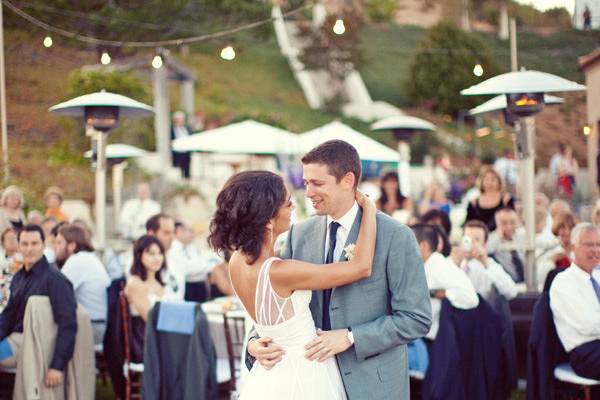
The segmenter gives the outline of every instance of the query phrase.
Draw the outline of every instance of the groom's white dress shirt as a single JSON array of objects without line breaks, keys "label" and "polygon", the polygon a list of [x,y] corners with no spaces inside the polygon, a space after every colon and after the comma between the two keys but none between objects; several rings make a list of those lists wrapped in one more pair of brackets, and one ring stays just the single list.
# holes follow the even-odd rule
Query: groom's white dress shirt
[{"label": "groom's white dress shirt", "polygon": [[[567,353],[585,343],[600,339],[600,303],[593,288],[590,275],[572,262],[570,267],[556,275],[550,289],[550,304],[553,314],[555,326],[559,337]],[[600,271],[597,267],[592,274],[595,280],[600,284]]]},{"label": "groom's white dress shirt", "polygon": [[336,238],[336,245],[334,251],[334,261],[338,261],[341,256],[351,229],[358,213],[359,207],[356,201],[347,213],[337,220],[334,220],[331,216],[327,216],[327,233],[326,237],[324,259],[326,258],[329,247],[329,229],[331,222],[338,222],[340,226],[337,231]]},{"label": "groom's white dress shirt", "polygon": [[[435,252],[424,262],[425,273],[429,290],[444,290],[446,297],[453,306],[460,309],[471,309],[477,307],[479,303],[479,299],[475,290],[470,280],[464,272],[450,260],[446,258],[440,253]],[[426,337],[432,341],[436,338],[439,327],[439,320],[441,308],[441,300],[431,297],[432,318],[432,323],[431,328]]]}]

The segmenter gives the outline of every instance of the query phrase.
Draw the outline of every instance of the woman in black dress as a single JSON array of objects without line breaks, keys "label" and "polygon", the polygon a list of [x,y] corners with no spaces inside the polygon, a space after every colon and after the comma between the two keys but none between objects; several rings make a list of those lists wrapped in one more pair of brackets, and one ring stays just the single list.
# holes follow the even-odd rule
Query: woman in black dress
[{"label": "woman in black dress", "polygon": [[496,229],[495,218],[495,214],[497,210],[508,207],[514,209],[514,200],[510,194],[505,191],[503,180],[499,174],[490,166],[486,166],[482,168],[477,181],[477,186],[480,192],[480,196],[468,203],[466,221],[473,220],[478,220],[482,221],[487,225],[490,232]]}]

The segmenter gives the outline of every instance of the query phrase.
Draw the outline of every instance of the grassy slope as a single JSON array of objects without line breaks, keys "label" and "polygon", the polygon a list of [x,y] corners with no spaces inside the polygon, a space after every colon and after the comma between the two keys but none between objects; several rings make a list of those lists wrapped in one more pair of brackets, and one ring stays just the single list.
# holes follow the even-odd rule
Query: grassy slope
[{"label": "grassy slope", "polygon": [[[8,31],[6,37],[7,91],[11,158],[14,162],[14,181],[27,187],[31,198],[38,198],[48,184],[58,184],[66,188],[68,195],[91,199],[93,180],[86,163],[82,163],[79,153],[88,143],[81,133],[47,113],[47,107],[63,99],[67,76],[72,70],[97,61],[95,52],[60,46],[60,41],[49,51],[41,46],[41,34]],[[280,55],[274,38],[257,38],[250,36],[239,36],[236,42],[238,56],[234,62],[225,62],[218,57],[219,46],[208,43],[193,47],[191,54],[180,59],[197,72],[199,82],[196,95],[196,106],[208,116],[226,121],[232,118],[248,117],[266,120],[296,132],[301,132],[328,122],[338,116],[308,109],[303,96],[284,58]],[[410,64],[416,44],[425,32],[422,28],[409,26],[373,25],[365,28],[361,40],[366,61],[360,70],[373,98],[404,107],[408,102],[403,93],[403,83],[407,78]],[[576,65],[576,57],[587,53],[595,48],[599,38],[599,33],[565,32],[546,37],[525,33],[519,35],[520,65],[554,73],[582,82],[583,78]],[[585,109],[580,101],[560,108],[566,113],[567,119],[553,111],[540,116],[541,144],[545,150],[555,140],[551,133],[575,135],[584,120]],[[508,70],[508,43],[500,42],[491,35],[486,35],[497,56],[499,64]],[[366,133],[367,125],[358,121],[343,120]],[[575,151],[581,155],[584,143],[580,139]],[[177,89],[172,93],[173,107],[177,106]],[[439,116],[430,115],[430,119],[439,122]],[[420,110],[409,110],[425,117]]]}]

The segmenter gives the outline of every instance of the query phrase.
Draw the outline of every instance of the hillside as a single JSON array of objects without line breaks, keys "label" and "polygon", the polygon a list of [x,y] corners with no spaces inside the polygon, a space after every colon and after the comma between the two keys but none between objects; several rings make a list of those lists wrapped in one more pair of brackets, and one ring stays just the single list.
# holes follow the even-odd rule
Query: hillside
[{"label": "hillside", "polygon": [[[42,34],[10,30],[6,35],[7,84],[10,151],[13,168],[13,181],[28,188],[30,198],[38,198],[50,183],[63,186],[68,195],[88,199],[93,198],[93,182],[88,163],[80,155],[89,145],[79,126],[71,121],[51,116],[46,108],[64,99],[66,81],[70,72],[84,65],[97,62],[97,54],[93,51],[64,45],[58,39],[49,51],[42,46]],[[188,56],[176,56],[196,72],[199,80],[196,93],[196,106],[211,120],[224,122],[234,119],[250,117],[281,126],[296,132],[301,132],[323,124],[338,116],[308,109],[303,96],[273,38],[257,38],[249,35],[236,37],[237,58],[232,62],[227,62],[218,57],[220,46],[210,43],[193,46]],[[362,33],[362,45],[367,60],[360,70],[373,98],[386,101],[404,108],[408,112],[431,120],[452,131],[456,125],[421,109],[411,109],[403,90],[417,42],[425,33],[424,28],[384,24],[367,26]],[[544,70],[581,82],[583,78],[576,65],[576,58],[594,49],[600,38],[598,33],[568,31],[546,37],[524,32],[519,36],[520,64],[528,68]],[[550,143],[575,137],[575,151],[583,165],[585,154],[584,141],[579,131],[585,121],[583,95],[572,95],[576,100],[541,114],[538,120],[538,148],[541,164],[545,164],[551,150]],[[497,57],[499,65],[508,70],[508,43],[499,41],[492,35],[484,35]],[[367,132],[367,125],[358,121],[343,120],[363,131]],[[178,89],[172,88],[173,109],[177,108]],[[125,140],[135,141],[125,135]]]}]

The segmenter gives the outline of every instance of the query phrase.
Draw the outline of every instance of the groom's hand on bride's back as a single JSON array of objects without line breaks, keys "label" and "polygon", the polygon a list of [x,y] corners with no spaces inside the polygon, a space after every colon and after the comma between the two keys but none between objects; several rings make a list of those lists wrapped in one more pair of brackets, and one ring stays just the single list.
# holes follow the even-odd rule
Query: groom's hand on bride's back
[{"label": "groom's hand on bride's back", "polygon": [[305,346],[305,356],[308,360],[321,362],[340,353],[345,351],[353,345],[348,338],[348,329],[340,329],[328,331],[323,331],[319,329],[317,332],[317,337]]},{"label": "groom's hand on bride's back", "polygon": [[263,337],[261,338],[251,340],[248,344],[248,353],[253,357],[267,370],[269,370],[279,362],[280,362],[285,352],[282,347],[271,344],[272,339],[268,337]]}]

